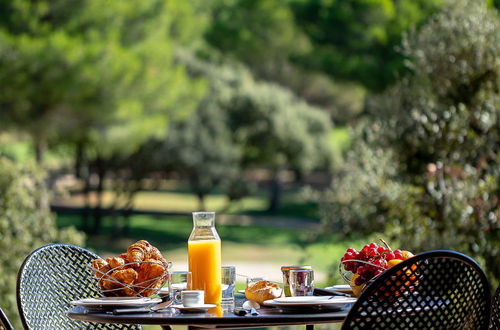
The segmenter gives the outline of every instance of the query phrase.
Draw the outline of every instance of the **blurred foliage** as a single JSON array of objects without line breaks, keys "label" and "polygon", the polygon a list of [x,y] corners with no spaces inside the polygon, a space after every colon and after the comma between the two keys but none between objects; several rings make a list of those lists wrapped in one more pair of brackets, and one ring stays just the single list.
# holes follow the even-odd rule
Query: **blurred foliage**
[{"label": "blurred foliage", "polygon": [[312,51],[296,60],[307,68],[324,71],[337,79],[345,79],[359,82],[371,90],[380,91],[394,82],[400,72],[404,69],[403,62],[404,57],[396,51],[395,47],[400,43],[402,33],[421,23],[440,6],[441,1],[431,0],[355,0],[351,1],[335,0],[331,1],[315,0],[290,0],[290,5],[296,18],[297,23],[310,39],[312,46]]},{"label": "blurred foliage", "polygon": [[243,171],[253,166],[266,166],[277,172],[281,169],[289,167],[305,173],[318,168],[328,169],[332,161],[332,150],[329,138],[331,128],[329,118],[324,112],[301,101],[286,89],[271,83],[257,82],[249,72],[243,68],[229,65],[216,65],[185,55],[181,57],[192,75],[204,77],[209,84],[209,91],[194,113],[186,122],[173,124],[166,141],[164,152],[166,165],[186,175],[189,181],[200,198],[218,186],[223,186],[231,200],[239,199],[252,190],[242,176]]},{"label": "blurred foliage", "polygon": [[419,31],[404,39],[402,53],[409,58],[408,66],[412,73],[410,77],[401,80],[393,87],[368,103],[372,120],[357,134],[358,138],[346,164],[345,172],[335,180],[323,212],[327,225],[347,233],[355,231],[367,233],[388,231],[404,248],[419,251],[441,248],[458,250],[477,258],[487,270],[490,278],[499,281],[500,247],[500,185],[498,179],[500,172],[500,90],[500,21],[497,12],[488,11],[483,1],[462,0],[451,3]]},{"label": "blurred foliage", "polygon": [[287,69],[289,57],[304,54],[309,50],[308,40],[295,22],[293,14],[286,1],[262,0],[226,0],[224,1],[216,1],[212,9],[212,23],[207,30],[206,38],[209,43],[219,49],[224,53],[247,64],[257,76],[271,79],[281,75],[280,71]]},{"label": "blurred foliage", "polygon": [[30,166],[20,166],[0,156],[0,252],[0,267],[2,271],[0,275],[0,300],[4,309],[17,328],[21,328],[17,313],[16,297],[15,293],[17,273],[22,262],[33,249],[49,243],[60,242],[84,245],[84,236],[71,227],[61,230],[56,229],[55,221],[46,202],[44,202],[47,192],[43,180],[42,173]]},{"label": "blurred foliage", "polygon": [[186,3],[157,0],[145,2],[139,1],[108,1],[105,6],[98,2],[39,1],[35,3],[28,1],[2,2],[2,11],[11,13],[0,24],[0,83],[3,87],[0,93],[1,123],[15,129],[20,128],[30,133],[38,147],[40,161],[47,143],[74,142],[85,143],[88,147],[89,157],[106,157],[117,152],[131,153],[144,141],[153,135],[163,135],[169,118],[181,115],[194,107],[203,90],[202,85],[189,79],[182,68],[173,62],[172,53],[176,45],[192,46],[201,40],[201,32],[196,32],[199,25],[193,24],[194,14]]}]

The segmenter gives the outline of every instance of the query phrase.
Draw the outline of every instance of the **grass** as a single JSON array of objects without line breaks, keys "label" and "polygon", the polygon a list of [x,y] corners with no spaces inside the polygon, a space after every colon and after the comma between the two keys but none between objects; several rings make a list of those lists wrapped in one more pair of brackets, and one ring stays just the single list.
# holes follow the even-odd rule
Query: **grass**
[{"label": "grass", "polygon": [[[228,206],[228,201],[226,196],[222,194],[211,194],[207,196],[205,202],[207,210],[224,211],[225,214],[241,214],[261,216],[274,216],[299,218],[310,221],[318,221],[319,217],[317,204],[303,201],[303,197],[300,190],[287,190],[284,193],[280,210],[272,214],[267,211],[268,204],[266,191],[261,191],[256,195],[247,197]],[[168,191],[142,191],[137,194],[134,201],[135,210],[187,213],[199,209],[198,200],[194,194],[177,189]],[[83,195],[79,194],[73,194],[55,202],[59,205],[78,207],[84,205]],[[110,191],[106,191],[103,195],[103,203],[105,207],[110,206],[115,195]],[[91,194],[91,205],[95,205],[96,198],[96,194]]]}]

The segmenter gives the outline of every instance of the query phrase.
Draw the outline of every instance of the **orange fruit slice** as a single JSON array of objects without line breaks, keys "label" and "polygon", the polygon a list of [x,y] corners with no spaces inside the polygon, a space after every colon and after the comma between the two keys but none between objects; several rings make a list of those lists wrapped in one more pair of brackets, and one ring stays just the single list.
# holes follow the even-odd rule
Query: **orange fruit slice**
[{"label": "orange fruit slice", "polygon": [[350,285],[352,289],[354,295],[358,297],[360,296],[365,286],[365,284],[360,285],[356,285],[355,282],[356,278],[357,278],[361,275],[357,274],[354,274],[350,281]]},{"label": "orange fruit slice", "polygon": [[405,260],[399,259],[391,259],[393,260],[389,260],[388,263],[388,267],[390,268],[402,262],[403,261]]},{"label": "orange fruit slice", "polygon": [[414,254],[413,253],[409,251],[404,250],[400,253],[402,253],[403,260],[406,260],[412,257],[414,257]]}]

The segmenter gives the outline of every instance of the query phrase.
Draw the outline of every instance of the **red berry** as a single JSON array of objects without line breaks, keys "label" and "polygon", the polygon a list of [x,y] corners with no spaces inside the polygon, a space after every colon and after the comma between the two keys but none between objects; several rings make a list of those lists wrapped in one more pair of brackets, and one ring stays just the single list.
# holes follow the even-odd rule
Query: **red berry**
[{"label": "red berry", "polygon": [[373,242],[369,244],[369,247],[375,249],[379,248],[378,247],[378,244],[377,244]]},{"label": "red berry", "polygon": [[396,250],[395,249],[394,254],[397,260],[398,259],[403,259],[402,253],[401,250]]},{"label": "red berry", "polygon": [[391,252],[386,255],[386,260],[388,261],[394,259],[396,259],[395,253]]},{"label": "red berry", "polygon": [[370,257],[373,257],[377,255],[377,250],[374,248],[370,248],[370,250],[369,250],[367,255]]},{"label": "red berry", "polygon": [[358,252],[356,250],[352,248],[348,248],[347,251],[347,252],[356,253]]},{"label": "red berry", "polygon": [[387,251],[386,250],[384,247],[380,246],[377,248],[377,252],[379,253],[383,253]]},{"label": "red berry", "polygon": [[355,281],[355,285],[357,285],[358,286],[363,284],[366,280],[367,279],[365,279],[361,276],[360,276],[356,278]]}]

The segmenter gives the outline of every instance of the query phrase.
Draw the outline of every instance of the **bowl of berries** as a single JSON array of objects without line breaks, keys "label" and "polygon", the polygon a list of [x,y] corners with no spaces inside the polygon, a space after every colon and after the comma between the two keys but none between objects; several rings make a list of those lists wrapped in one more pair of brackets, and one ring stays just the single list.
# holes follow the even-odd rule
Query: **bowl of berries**
[{"label": "bowl of berries", "polygon": [[[390,268],[414,256],[410,251],[402,250],[392,250],[389,245],[385,241],[381,239],[382,244],[380,245],[374,242],[364,245],[360,251],[353,248],[348,248],[343,256],[339,265],[339,272],[342,278],[350,285],[355,296],[360,296],[366,286],[385,271]],[[399,293],[399,290],[395,290],[393,293],[396,297]]]}]

